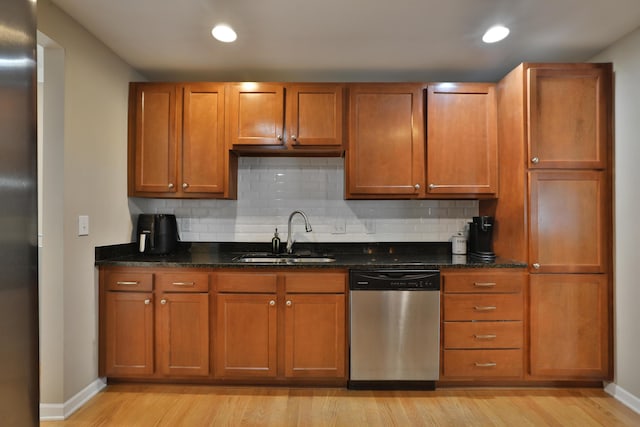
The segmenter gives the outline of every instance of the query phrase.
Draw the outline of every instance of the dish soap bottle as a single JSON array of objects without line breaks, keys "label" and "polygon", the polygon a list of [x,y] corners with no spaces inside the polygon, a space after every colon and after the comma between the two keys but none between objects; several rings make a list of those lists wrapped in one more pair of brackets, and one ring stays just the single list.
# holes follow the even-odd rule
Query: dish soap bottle
[{"label": "dish soap bottle", "polygon": [[272,253],[275,254],[279,254],[280,252],[280,240],[277,228],[275,228],[275,232],[273,237],[272,240]]}]

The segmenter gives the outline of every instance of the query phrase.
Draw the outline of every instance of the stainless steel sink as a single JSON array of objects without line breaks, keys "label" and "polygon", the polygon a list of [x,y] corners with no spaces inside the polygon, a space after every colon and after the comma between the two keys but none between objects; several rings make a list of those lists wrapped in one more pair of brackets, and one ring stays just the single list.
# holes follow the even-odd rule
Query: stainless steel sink
[{"label": "stainless steel sink", "polygon": [[335,258],[330,256],[310,256],[288,255],[258,255],[253,254],[249,255],[243,255],[233,259],[235,262],[246,263],[255,263],[278,264],[287,264],[310,263],[326,263],[335,262]]}]

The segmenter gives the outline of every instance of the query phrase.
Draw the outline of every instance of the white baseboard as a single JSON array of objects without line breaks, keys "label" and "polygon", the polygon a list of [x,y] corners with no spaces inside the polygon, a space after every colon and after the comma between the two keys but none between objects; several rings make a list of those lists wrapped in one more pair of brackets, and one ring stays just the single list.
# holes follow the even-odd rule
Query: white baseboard
[{"label": "white baseboard", "polygon": [[54,404],[40,403],[40,421],[57,421],[64,420],[76,411],[84,404],[103,389],[106,387],[106,380],[103,378],[98,378],[66,402],[62,404]]},{"label": "white baseboard", "polygon": [[640,399],[614,383],[610,383],[605,386],[604,390],[609,394],[619,401],[633,410],[637,413],[640,413]]}]

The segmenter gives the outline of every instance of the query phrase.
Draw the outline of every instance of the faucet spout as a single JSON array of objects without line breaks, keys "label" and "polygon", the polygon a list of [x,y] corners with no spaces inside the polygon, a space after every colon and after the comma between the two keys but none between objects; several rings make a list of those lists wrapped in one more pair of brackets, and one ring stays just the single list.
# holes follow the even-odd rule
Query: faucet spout
[{"label": "faucet spout", "polygon": [[311,232],[312,228],[309,222],[307,215],[303,211],[299,210],[294,210],[290,215],[288,220],[287,239],[286,248],[286,252],[289,254],[293,253],[293,244],[296,242],[292,238],[292,234],[291,230],[293,217],[297,214],[301,215],[303,217],[305,224],[305,232]]}]

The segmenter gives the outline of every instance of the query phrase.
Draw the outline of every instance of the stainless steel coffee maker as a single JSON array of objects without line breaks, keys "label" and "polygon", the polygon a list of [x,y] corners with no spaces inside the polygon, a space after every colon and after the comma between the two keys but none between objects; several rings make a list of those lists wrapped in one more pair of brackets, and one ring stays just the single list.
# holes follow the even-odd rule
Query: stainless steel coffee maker
[{"label": "stainless steel coffee maker", "polygon": [[493,243],[494,217],[490,216],[478,216],[473,218],[473,222],[469,222],[469,255],[473,258],[483,261],[493,261],[497,257],[493,251]]}]

